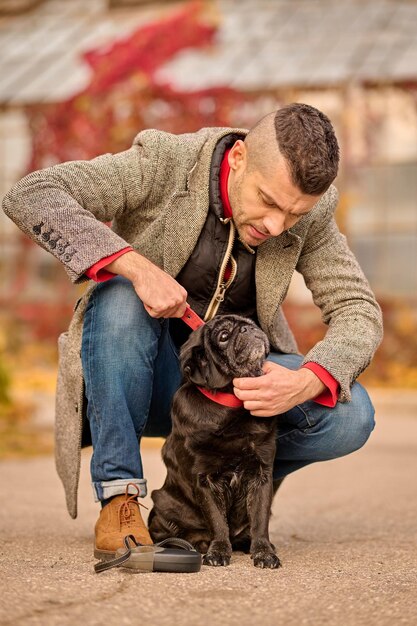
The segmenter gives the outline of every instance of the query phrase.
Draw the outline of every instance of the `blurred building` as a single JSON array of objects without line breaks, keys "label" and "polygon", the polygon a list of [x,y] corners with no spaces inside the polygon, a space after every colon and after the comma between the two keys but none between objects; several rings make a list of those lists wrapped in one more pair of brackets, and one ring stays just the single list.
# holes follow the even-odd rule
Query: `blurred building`
[{"label": "blurred building", "polygon": [[[178,19],[169,31],[169,16],[191,5],[187,2],[149,2],[130,0],[17,0],[0,0],[0,198],[33,162],[34,147],[49,136],[39,120],[50,120],[50,107],[71,101],[72,113],[85,106],[85,99],[71,100],[94,83],[94,69],[81,55],[95,49],[99,72],[107,71],[104,59],[117,55],[107,94],[99,96],[109,101],[107,110],[117,113],[118,129],[124,126],[130,133],[129,119],[137,125],[128,136],[109,133],[96,153],[128,146],[135,133],[145,126],[155,126],[175,132],[194,129],[197,122],[249,126],[264,114],[289,101],[305,101],[321,109],[331,117],[341,142],[343,167],[337,183],[342,193],[338,219],[373,286],[381,296],[415,297],[417,284],[417,20],[417,4],[410,0],[221,0],[204,3],[194,26],[207,22],[213,34],[204,42],[192,43],[193,21],[186,22],[184,45],[177,45]],[[56,261],[49,254],[24,242],[12,222],[0,214],[0,260],[3,271],[0,298],[3,303],[24,286],[25,298],[73,299],[70,287]],[[163,35],[146,54],[156,57],[163,46],[171,46],[158,67],[147,68],[140,64],[141,28],[150,23],[156,26],[165,19]],[[129,45],[136,46],[136,59],[140,72],[126,66]],[[42,146],[42,166],[58,161],[57,153]],[[87,134],[75,129],[73,139],[80,147],[89,140]],[[294,297],[306,298],[295,280]],[[15,268],[20,268],[20,280],[16,280]],[[62,126],[72,121],[61,119]]]},{"label": "blurred building", "polygon": [[221,19],[215,45],[211,51],[184,51],[159,71],[158,79],[172,82],[183,90],[212,87],[221,84],[257,95],[257,102],[241,113],[241,120],[249,125],[280,102],[303,101],[318,107],[328,114],[334,123],[342,146],[342,171],[337,183],[342,195],[338,219],[373,286],[380,296],[417,297],[417,147],[417,2],[396,0],[352,0],[268,1],[256,2],[248,1],[219,3]]}]

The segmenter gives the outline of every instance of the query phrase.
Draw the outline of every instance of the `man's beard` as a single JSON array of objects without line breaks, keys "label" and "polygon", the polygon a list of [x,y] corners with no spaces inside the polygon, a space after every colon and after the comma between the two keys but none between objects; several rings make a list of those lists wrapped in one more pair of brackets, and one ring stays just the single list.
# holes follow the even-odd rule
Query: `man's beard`
[{"label": "man's beard", "polygon": [[240,207],[242,206],[241,197],[241,192],[244,174],[241,179],[235,182],[234,187],[229,190],[229,201],[232,208],[233,222],[237,231],[239,240],[246,246],[255,247],[259,246],[263,241],[249,240],[245,230],[252,224],[250,224],[244,220],[244,212]]},{"label": "man's beard", "polygon": [[248,222],[245,222],[242,218],[242,212],[237,211],[236,217],[233,212],[233,221],[238,235],[238,239],[246,246],[248,246],[251,248],[257,247],[267,240],[257,240],[253,237],[247,232],[250,226],[254,227],[254,225]]}]

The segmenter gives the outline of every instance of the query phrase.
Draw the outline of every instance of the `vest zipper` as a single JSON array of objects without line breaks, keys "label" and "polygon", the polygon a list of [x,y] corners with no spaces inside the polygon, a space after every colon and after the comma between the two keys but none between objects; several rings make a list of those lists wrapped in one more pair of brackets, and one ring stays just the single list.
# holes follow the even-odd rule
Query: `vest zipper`
[{"label": "vest zipper", "polygon": [[[208,321],[214,317],[222,301],[224,301],[225,293],[232,283],[237,273],[237,264],[232,255],[232,252],[235,239],[236,231],[235,227],[232,221],[230,220],[230,225],[229,238],[226,251],[220,268],[218,280],[215,292],[210,302],[203,320]],[[229,278],[225,283],[224,278],[227,266],[230,260],[232,266],[232,270]]]}]

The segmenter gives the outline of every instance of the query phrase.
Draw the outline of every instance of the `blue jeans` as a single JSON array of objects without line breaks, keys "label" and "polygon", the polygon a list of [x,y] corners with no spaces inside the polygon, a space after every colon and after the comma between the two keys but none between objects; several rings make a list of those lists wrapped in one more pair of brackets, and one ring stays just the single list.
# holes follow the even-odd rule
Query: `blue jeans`
[{"label": "blue jeans", "polygon": [[[150,318],[129,281],[121,277],[116,277],[108,281],[97,285],[90,298],[85,314],[82,345],[82,358],[87,400],[87,415],[90,425],[93,447],[91,474],[95,500],[99,501],[124,492],[127,484],[131,481],[137,485],[142,496],[147,494],[140,452],[141,436],[167,436],[171,429],[170,408],[172,398],[181,381],[178,355],[169,331],[169,320]],[[273,478],[280,478],[311,463],[344,456],[360,448],[367,440],[374,427],[374,410],[367,393],[360,384],[355,383],[352,389],[352,402],[339,403],[333,408],[327,408],[310,400],[278,416],[278,438]],[[269,359],[289,369],[298,369],[302,361],[302,356],[292,354],[270,353]]]}]

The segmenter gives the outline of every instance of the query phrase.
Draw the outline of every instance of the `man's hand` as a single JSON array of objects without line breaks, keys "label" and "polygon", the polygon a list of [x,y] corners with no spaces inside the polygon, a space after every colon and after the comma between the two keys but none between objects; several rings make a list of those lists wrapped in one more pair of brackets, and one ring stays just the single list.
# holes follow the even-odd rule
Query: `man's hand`
[{"label": "man's hand", "polygon": [[295,371],[288,369],[270,361],[266,361],[263,367],[264,376],[245,378],[235,378],[233,382],[235,395],[244,402],[244,406],[253,415],[259,417],[269,417],[286,412],[298,404],[317,397],[326,387],[314,373],[305,367]]},{"label": "man's hand", "polygon": [[145,309],[151,317],[156,318],[182,317],[186,309],[187,292],[175,279],[143,256],[133,251],[121,256],[106,267],[109,271],[123,276],[131,281],[137,294],[143,303]]}]

